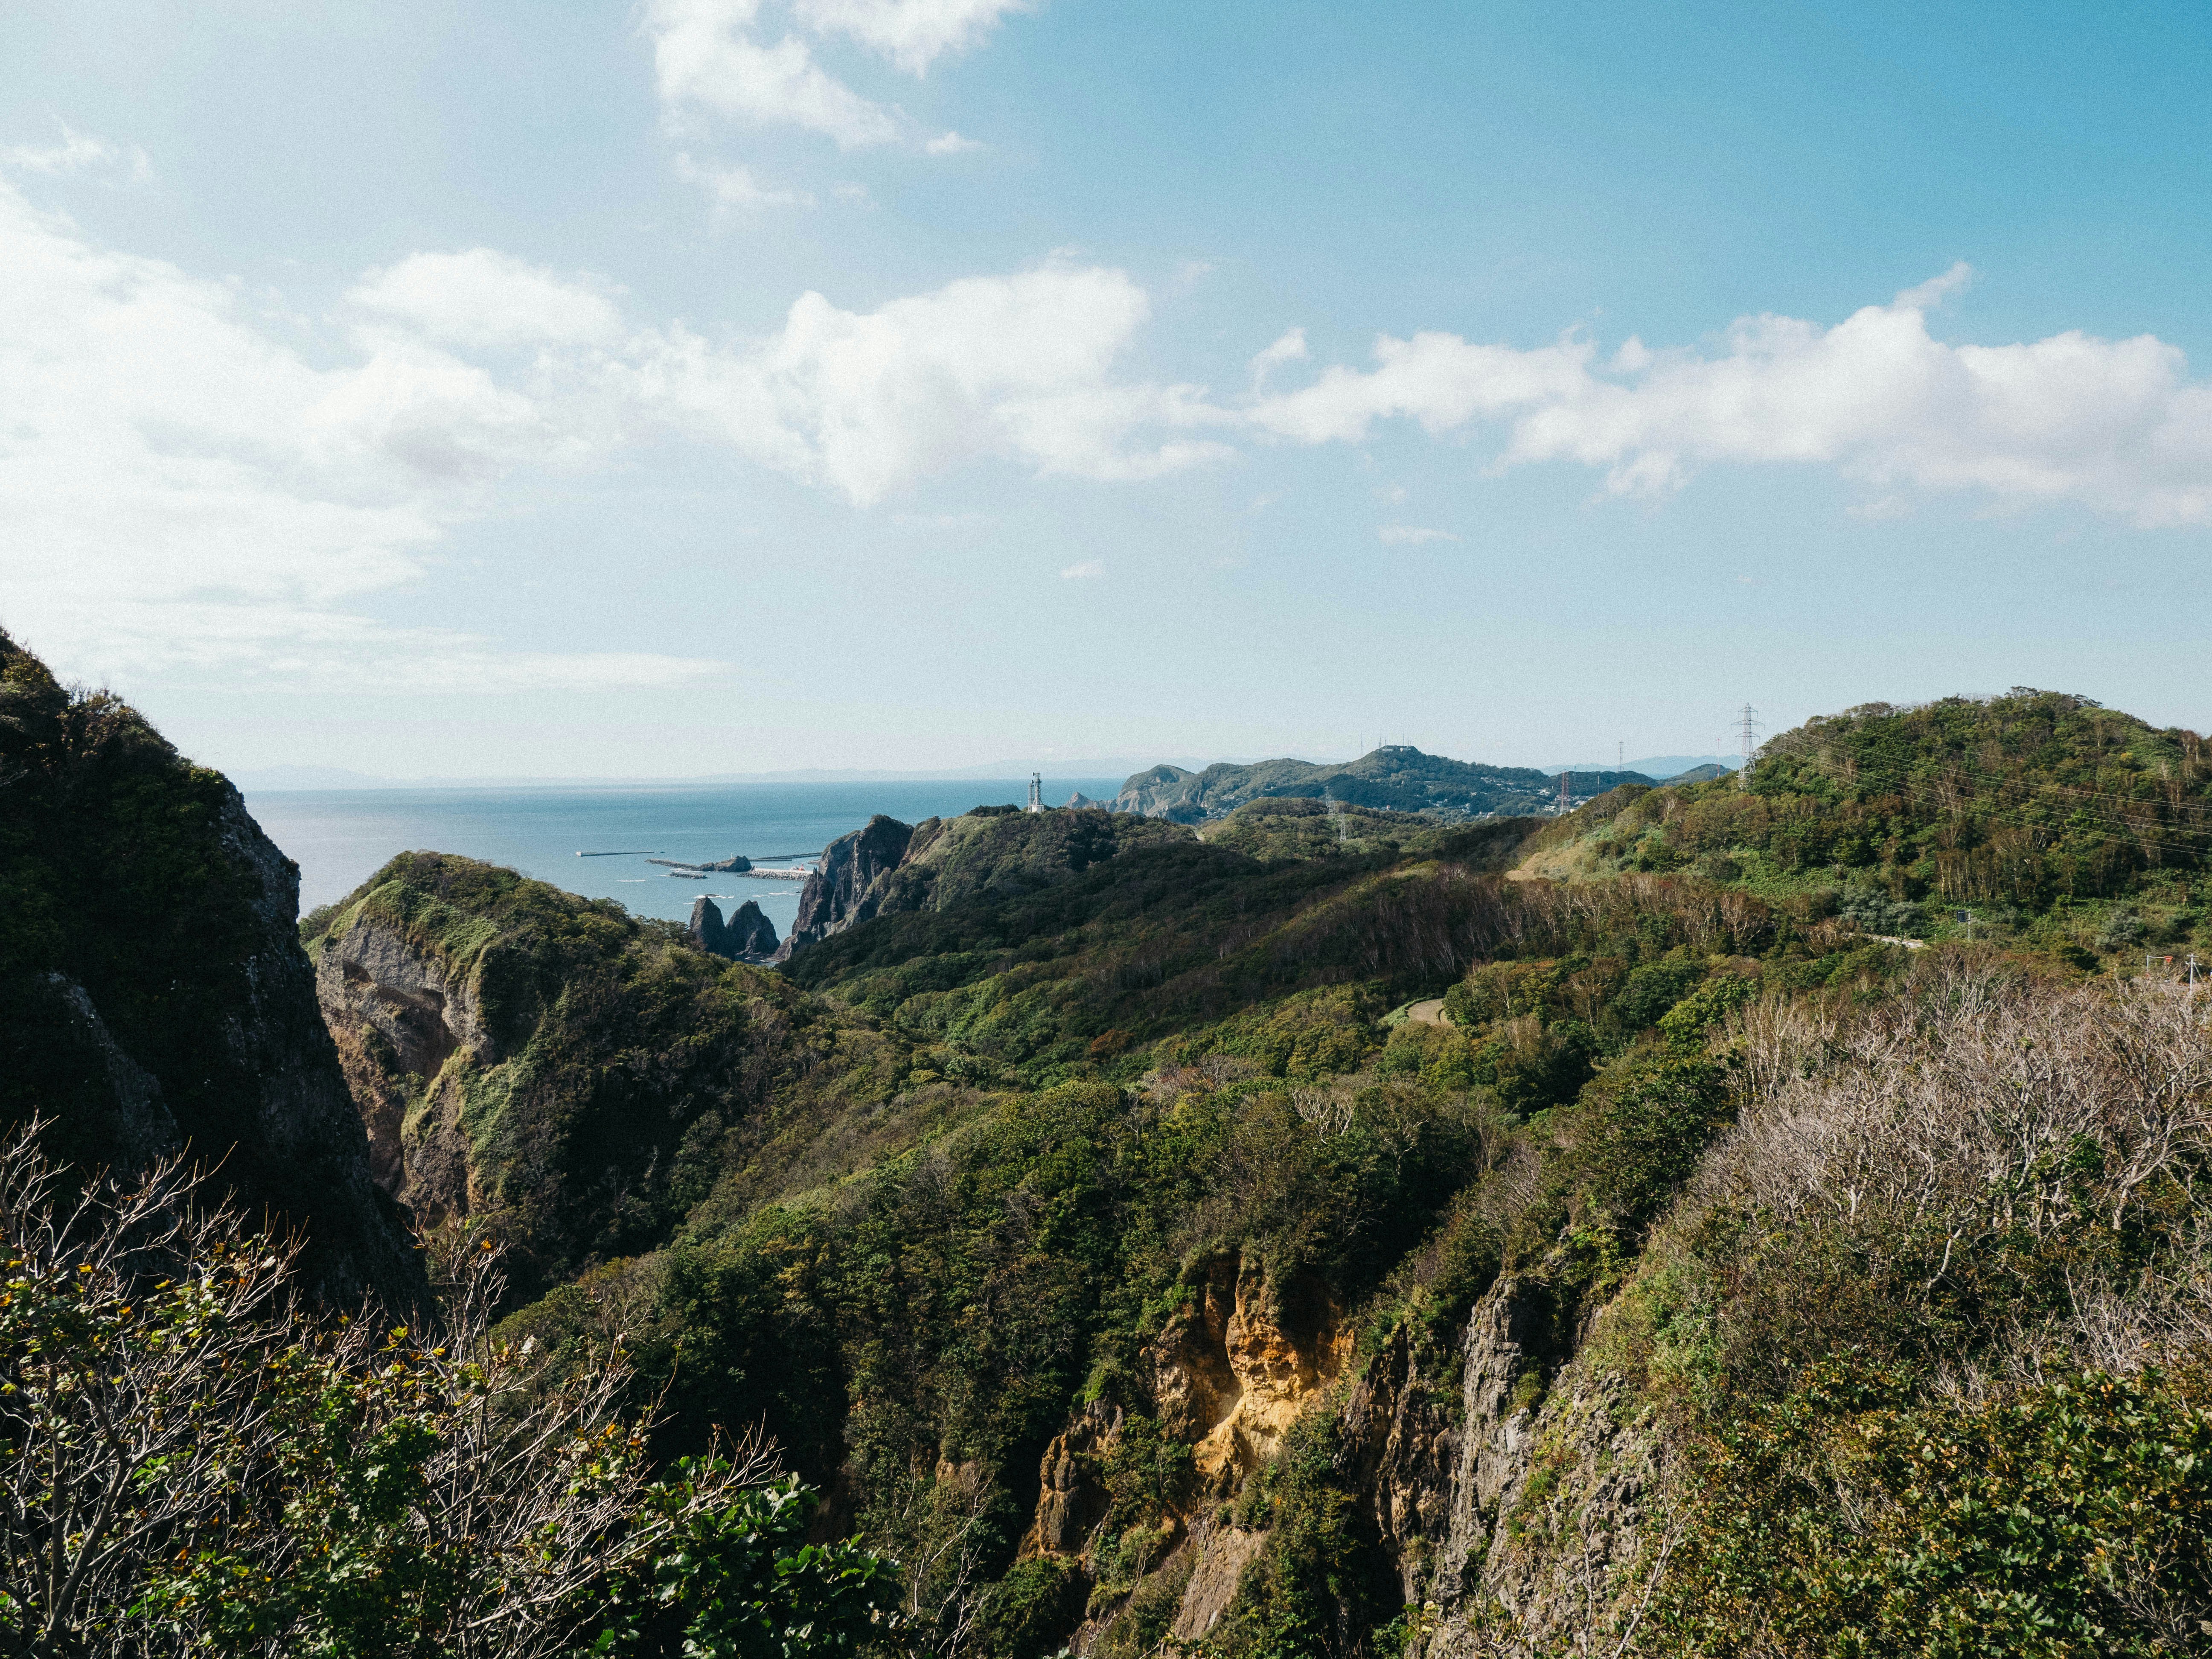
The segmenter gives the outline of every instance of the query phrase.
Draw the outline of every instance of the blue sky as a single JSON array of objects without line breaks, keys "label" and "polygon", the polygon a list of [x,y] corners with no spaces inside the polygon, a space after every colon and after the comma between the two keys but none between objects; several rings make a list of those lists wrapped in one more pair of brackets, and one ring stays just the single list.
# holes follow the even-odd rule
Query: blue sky
[{"label": "blue sky", "polygon": [[1328,758],[1382,739],[1513,763],[1717,748],[1746,699],[1775,730],[1852,703],[2045,684],[2200,728],[2212,486],[2207,21],[2184,7],[1180,6],[991,0],[653,0],[641,5],[73,3],[0,15],[0,622],[76,677],[116,684],[199,757],[236,769],[311,763],[390,774],[627,775],[1291,753]]}]

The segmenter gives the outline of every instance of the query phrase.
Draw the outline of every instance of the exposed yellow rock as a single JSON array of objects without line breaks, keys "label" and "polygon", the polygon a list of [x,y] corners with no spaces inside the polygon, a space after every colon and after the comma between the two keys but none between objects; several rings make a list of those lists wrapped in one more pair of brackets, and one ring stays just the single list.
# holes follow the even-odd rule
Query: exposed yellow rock
[{"label": "exposed yellow rock", "polygon": [[1192,1304],[1154,1346],[1155,1391],[1164,1418],[1194,1442],[1194,1465],[1209,1480],[1225,1474],[1237,1481],[1275,1454],[1290,1426],[1343,1370],[1352,1341],[1333,1304],[1319,1295],[1287,1298],[1294,1312],[1279,1310],[1259,1263],[1223,1260],[1195,1287]]}]

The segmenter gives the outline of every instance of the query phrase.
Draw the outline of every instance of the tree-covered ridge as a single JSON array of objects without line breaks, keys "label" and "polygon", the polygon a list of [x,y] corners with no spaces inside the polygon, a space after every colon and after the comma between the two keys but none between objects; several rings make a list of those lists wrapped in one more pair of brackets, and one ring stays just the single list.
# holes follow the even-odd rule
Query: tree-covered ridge
[{"label": "tree-covered ridge", "polygon": [[[1441,828],[1436,817],[1384,809],[1355,806],[1305,796],[1265,796],[1251,799],[1203,825],[1199,836],[1209,845],[1224,847],[1262,861],[1337,857],[1352,854],[1416,854],[1466,844]],[[1522,835],[1535,826],[1531,820],[1504,820]]]},{"label": "tree-covered ridge", "polygon": [[2203,943],[2201,882],[2212,847],[2212,753],[2195,732],[2160,730],[2080,697],[2024,690],[1984,700],[1954,698],[1908,710],[1875,704],[1813,722],[1767,744],[1744,789],[1734,779],[1688,787],[1616,791],[1545,830],[1530,845],[1529,872],[1581,879],[1630,871],[1676,871],[1786,902],[1802,921],[1839,915],[1871,933],[1943,938],[1968,931],[1957,910],[1971,911],[1977,936],[2014,937],[2041,948],[2110,957],[2195,950]]},{"label": "tree-covered ridge", "polygon": [[[1544,811],[1555,801],[1559,778],[1526,768],[1502,768],[1426,754],[1409,745],[1384,745],[1350,763],[1319,764],[1286,758],[1243,764],[1220,763],[1195,774],[1168,764],[1129,777],[1114,804],[1115,811],[1197,823],[1220,817],[1249,801],[1264,799],[1328,799],[1349,806],[1432,816],[1448,821]],[[1650,783],[1644,775],[1623,771],[1572,774],[1570,792],[1578,798],[1628,783]]]},{"label": "tree-covered ridge", "polygon": [[928,818],[917,825],[899,866],[883,880],[877,913],[884,915],[943,909],[987,900],[1003,900],[1041,889],[1132,851],[1188,841],[1191,833],[1181,825],[1092,809],[1062,809],[1032,814],[1008,809],[981,809],[950,819]]}]

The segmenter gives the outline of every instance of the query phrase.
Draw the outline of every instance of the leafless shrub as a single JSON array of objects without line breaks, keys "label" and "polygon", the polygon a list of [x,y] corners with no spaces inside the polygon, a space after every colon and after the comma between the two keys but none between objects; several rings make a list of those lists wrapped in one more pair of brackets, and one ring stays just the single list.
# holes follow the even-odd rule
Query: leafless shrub
[{"label": "leafless shrub", "polygon": [[[0,1145],[0,1581],[16,1605],[0,1608],[33,1650],[67,1653],[118,1635],[118,1611],[130,1604],[147,1556],[197,1526],[220,1520],[243,1462],[265,1452],[270,1408],[258,1388],[269,1316],[281,1311],[292,1252],[255,1239],[240,1248],[238,1216],[227,1208],[192,1212],[193,1176],[172,1159],[135,1182],[94,1182],[74,1201],[62,1196],[62,1172],[37,1152],[35,1121]],[[133,1340],[144,1329],[159,1331],[156,1340]]]},{"label": "leafless shrub", "polygon": [[[1691,1194],[1694,1210],[1723,1206],[1747,1218],[1746,1259],[1771,1242],[1827,1240],[1847,1256],[1866,1296],[1922,1299],[1960,1291],[1965,1267],[2039,1251],[2064,1265],[2071,1310],[2063,1331],[2045,1322],[2017,1334],[2020,1352],[2057,1344],[2107,1363],[2206,1329],[2212,1241],[2212,1038],[2201,1006],[2162,988],[2039,984],[1983,970],[1944,969],[1906,997],[1846,1029],[1817,1010],[1759,1008],[1742,1016],[1748,1084],[1740,1121],[1707,1159]],[[2178,1250],[2160,1283],[2141,1283],[2097,1250],[2154,1203]]]},{"label": "leafless shrub", "polygon": [[1309,1087],[1294,1087],[1289,1091],[1292,1105],[1302,1120],[1323,1135],[1340,1134],[1351,1127],[1355,1115],[1354,1091],[1338,1084]]},{"label": "leafless shrub", "polygon": [[[386,1542],[435,1561],[449,1588],[437,1607],[439,1651],[476,1659],[526,1659],[568,1651],[587,1589],[650,1556],[671,1529],[772,1473],[773,1448],[756,1438],[697,1474],[680,1503],[647,1504],[643,1421],[619,1410],[632,1375],[617,1343],[556,1380],[532,1343],[494,1342],[488,1333],[504,1283],[489,1250],[469,1250],[453,1266],[438,1330],[391,1328],[368,1308],[352,1319],[312,1318],[293,1301],[293,1249],[246,1234],[232,1209],[199,1206],[202,1175],[172,1159],[135,1178],[96,1177],[64,1199],[64,1173],[40,1152],[33,1122],[0,1145],[0,1626],[38,1654],[173,1654],[211,1640],[252,1586],[295,1583],[357,1517],[323,1455],[334,1444],[414,1446],[412,1478]],[[222,1636],[225,1652],[286,1652],[302,1634],[298,1607],[271,1598],[258,1607],[255,1637]]]},{"label": "leafless shrub", "polygon": [[1212,1091],[1258,1074],[1260,1067],[1249,1060],[1229,1054],[1208,1054],[1183,1063],[1170,1064],[1146,1075],[1137,1086],[1148,1100],[1158,1105],[1172,1105],[1183,1093]]},{"label": "leafless shrub", "polygon": [[923,1633],[922,1644],[939,1659],[957,1659],[970,1650],[985,1592],[989,1587],[988,1558],[997,1539],[988,1522],[994,1498],[993,1486],[975,1463],[941,1463],[933,1470],[917,1459],[899,1482],[888,1510],[893,1535],[913,1541],[906,1561],[906,1612],[912,1628]]}]

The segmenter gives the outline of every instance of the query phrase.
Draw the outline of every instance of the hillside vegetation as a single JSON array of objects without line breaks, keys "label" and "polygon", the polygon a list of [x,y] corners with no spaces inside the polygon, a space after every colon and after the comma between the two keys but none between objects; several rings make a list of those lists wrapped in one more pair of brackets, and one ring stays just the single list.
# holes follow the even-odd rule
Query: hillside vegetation
[{"label": "hillside vegetation", "polygon": [[2197,733],[2161,730],[2077,696],[2021,690],[1986,701],[1954,699],[1903,711],[1876,704],[1812,723],[1768,744],[1745,790],[1730,780],[1686,788],[1617,790],[1544,830],[1526,866],[1530,872],[1580,880],[1626,871],[1679,872],[1784,904],[1800,920],[1838,916],[1879,933],[1937,939],[1966,935],[1968,910],[1976,937],[2011,939],[2065,956],[2076,965],[2198,949],[2204,914],[2201,885],[2212,842],[2212,754]]},{"label": "hillside vegetation", "polygon": [[899,1563],[899,1623],[869,1639],[951,1658],[1420,1659],[1630,1652],[1786,1659],[2196,1653],[2212,1625],[2212,999],[2142,961],[2198,944],[2203,746],[2074,698],[2025,694],[1844,715],[1777,741],[1748,781],[1616,787],[1567,817],[1468,821],[1294,794],[1232,804],[1202,828],[1089,811],[869,825],[809,888],[817,926],[779,974],[701,954],[678,931],[467,860],[410,854],[302,929],[384,1180],[517,1275],[494,1340],[544,1359],[539,1388],[584,1388],[620,1339],[631,1409],[662,1409],[639,1455],[665,1462],[755,1430],[824,1498],[817,1535],[854,1534]]}]

